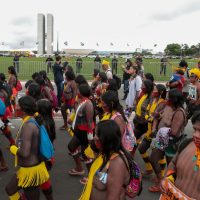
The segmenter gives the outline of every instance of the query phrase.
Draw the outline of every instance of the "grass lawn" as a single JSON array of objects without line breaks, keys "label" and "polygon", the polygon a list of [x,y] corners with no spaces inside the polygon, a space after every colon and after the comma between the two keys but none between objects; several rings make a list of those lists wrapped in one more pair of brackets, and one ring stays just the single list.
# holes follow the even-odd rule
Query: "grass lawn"
[{"label": "grass lawn", "polygon": [[[20,67],[19,78],[25,80],[31,79],[31,75],[35,72],[39,72],[41,70],[46,70],[46,64],[45,62],[46,58],[20,58]],[[168,61],[172,64],[167,66],[167,70],[166,77],[163,77],[165,76],[159,74],[160,68],[160,60],[158,59],[143,59],[144,66],[145,70],[145,73],[149,72],[153,74],[156,81],[164,81],[169,80],[170,77],[172,73],[172,66],[177,66],[180,61],[179,59],[175,59]],[[90,79],[91,81],[93,72],[94,66],[94,59],[90,58],[83,58],[83,66],[81,72],[89,81]],[[7,70],[8,66],[13,65],[13,58],[11,57],[0,57],[0,72],[7,74]],[[76,58],[70,58],[72,57],[68,58],[62,58],[62,62],[67,61],[70,63],[75,70],[76,66]],[[118,61],[118,73],[121,77],[122,75],[122,71],[120,66],[124,64],[125,60],[126,59],[119,58]],[[194,60],[191,59],[187,60],[189,67],[192,68],[196,66],[197,64],[197,60]],[[49,74],[49,78],[53,79],[53,75],[51,71]],[[105,59],[111,61],[110,57]]]}]

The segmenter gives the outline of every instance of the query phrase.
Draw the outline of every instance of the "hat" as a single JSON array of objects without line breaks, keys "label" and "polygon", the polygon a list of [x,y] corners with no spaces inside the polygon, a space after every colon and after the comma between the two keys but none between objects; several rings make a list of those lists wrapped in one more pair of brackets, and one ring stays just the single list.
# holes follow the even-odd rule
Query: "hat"
[{"label": "hat", "polygon": [[198,78],[199,80],[200,78],[200,70],[198,68],[194,68],[190,70],[190,75],[193,74],[195,74]]},{"label": "hat", "polygon": [[102,63],[102,65],[109,65],[109,62],[105,60],[103,60]]}]

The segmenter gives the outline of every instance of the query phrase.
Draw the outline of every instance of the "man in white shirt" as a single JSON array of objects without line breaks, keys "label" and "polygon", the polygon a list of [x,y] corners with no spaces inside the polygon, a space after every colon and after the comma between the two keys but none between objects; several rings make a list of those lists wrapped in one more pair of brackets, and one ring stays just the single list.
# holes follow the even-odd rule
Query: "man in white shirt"
[{"label": "man in white shirt", "polygon": [[111,69],[109,65],[109,62],[105,60],[103,60],[102,63],[102,68],[105,72],[107,77],[107,79],[112,79],[113,77]]},{"label": "man in white shirt", "polygon": [[130,110],[135,107],[135,103],[140,94],[142,85],[142,81],[141,76],[140,77],[137,73],[137,69],[138,70],[136,66],[133,66],[132,69],[132,75],[130,79],[129,80],[129,91],[128,95],[126,99],[126,104],[127,106]]}]

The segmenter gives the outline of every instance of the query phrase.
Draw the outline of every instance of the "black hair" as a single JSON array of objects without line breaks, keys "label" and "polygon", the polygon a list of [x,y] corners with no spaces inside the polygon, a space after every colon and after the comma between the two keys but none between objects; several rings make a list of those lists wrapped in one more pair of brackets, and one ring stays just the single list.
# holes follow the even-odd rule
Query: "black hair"
[{"label": "black hair", "polygon": [[180,69],[177,69],[176,72],[181,75],[184,75],[184,71]]},{"label": "black hair", "polygon": [[132,66],[133,64],[131,60],[129,59],[127,59],[126,62],[127,65],[129,62],[129,66]]},{"label": "black hair", "polygon": [[166,87],[162,84],[157,84],[156,87],[159,93],[162,93],[161,96],[162,99],[165,99],[166,98],[167,90],[166,92]]},{"label": "black hair", "polygon": [[87,84],[82,84],[78,86],[78,89],[80,93],[83,97],[85,97],[89,98],[91,95],[91,90],[89,85]]},{"label": "black hair", "polygon": [[36,72],[32,74],[32,79],[34,80],[40,75],[38,74],[40,73]]},{"label": "black hair", "polygon": [[38,112],[41,116],[43,120],[43,124],[44,124],[50,139],[53,144],[53,140],[54,141],[56,137],[55,122],[52,116],[52,106],[50,101],[46,99],[42,99],[37,102],[37,110]]},{"label": "black hair", "polygon": [[5,74],[4,73],[0,73],[0,79],[3,83],[6,79]]},{"label": "black hair", "polygon": [[84,84],[88,84],[88,83],[84,76],[82,75],[77,75],[75,79],[75,82],[79,85]]},{"label": "black hair", "polygon": [[93,74],[94,78],[95,77],[100,73],[100,70],[98,69],[94,69]]},{"label": "black hair", "polygon": [[197,121],[200,122],[200,111],[195,111],[193,115],[191,120],[192,124],[195,124]]},{"label": "black hair", "polygon": [[61,56],[57,55],[59,56],[56,56],[56,61],[60,61],[61,60]]},{"label": "black hair", "polygon": [[41,86],[45,86],[45,80],[40,76],[38,76],[35,80],[35,82]]},{"label": "black hair", "polygon": [[108,85],[107,90],[111,90],[117,92],[118,94],[118,89],[116,80],[114,79],[108,79]]},{"label": "black hair", "polygon": [[32,80],[28,80],[25,84],[25,85],[26,90],[28,88],[30,84],[34,83],[34,81]]},{"label": "black hair", "polygon": [[96,131],[96,135],[97,135],[102,146],[102,152],[101,152],[103,156],[103,165],[102,165],[100,170],[102,170],[103,169],[113,153],[118,153],[123,160],[124,156],[127,158],[129,165],[130,165],[132,158],[131,156],[124,148],[121,141],[121,132],[119,127],[117,123],[113,120],[103,120],[105,121],[101,121],[97,124]]},{"label": "black hair", "polygon": [[177,89],[178,88],[172,88],[174,89],[170,89],[168,93],[168,98],[174,106],[176,108],[183,107],[184,102],[184,98],[182,92]]},{"label": "black hair", "polygon": [[67,71],[70,71],[74,72],[73,67],[71,65],[67,65],[67,67],[66,65]]},{"label": "black hair", "polygon": [[100,72],[99,75],[100,79],[101,77],[101,82],[102,82],[106,83],[107,81],[107,77],[105,72]]},{"label": "black hair", "polygon": [[39,101],[37,100],[41,99],[42,95],[41,94],[41,89],[39,84],[35,83],[31,83],[28,87],[28,95],[35,99],[35,101]]},{"label": "black hair", "polygon": [[75,75],[73,71],[68,71],[65,73],[65,78],[66,76],[67,80],[71,81],[69,80],[75,80]]},{"label": "black hair", "polygon": [[47,74],[45,70],[43,70],[39,72],[39,74],[42,78],[46,79],[47,78]]},{"label": "black hair", "polygon": [[186,67],[187,68],[188,67],[188,63],[183,59],[182,59],[179,64],[180,67]]},{"label": "black hair", "polygon": [[68,67],[68,63],[69,64],[66,60],[64,63],[63,61],[63,68],[64,68]]},{"label": "black hair", "polygon": [[9,66],[8,69],[10,74],[15,75],[17,78],[17,74],[14,66]]},{"label": "black hair", "polygon": [[118,94],[114,91],[109,90],[102,94],[101,98],[104,103],[105,101],[105,103],[108,107],[110,112],[115,111],[119,112],[122,116],[125,121],[127,122],[127,120],[124,114],[123,108],[119,101]]},{"label": "black hair", "polygon": [[145,76],[147,80],[152,80],[150,81],[154,82],[154,76],[150,73],[146,73]]},{"label": "black hair", "polygon": [[143,83],[145,85],[146,91],[145,93],[149,96],[147,97],[150,97],[154,87],[154,85],[152,81],[147,79],[148,80],[144,80]]},{"label": "black hair", "polygon": [[36,111],[36,103],[33,97],[29,96],[28,97],[27,95],[22,97],[18,100],[19,106],[20,106],[22,111],[24,112],[28,115],[34,115]]}]

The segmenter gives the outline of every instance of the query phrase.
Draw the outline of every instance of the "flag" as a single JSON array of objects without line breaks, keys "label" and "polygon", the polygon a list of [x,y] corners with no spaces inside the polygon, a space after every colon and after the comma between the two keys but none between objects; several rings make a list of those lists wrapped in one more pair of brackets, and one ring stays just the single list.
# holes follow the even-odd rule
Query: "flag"
[{"label": "flag", "polygon": [[64,45],[68,46],[68,41],[67,41],[63,43],[66,44]]},{"label": "flag", "polygon": [[110,45],[113,46],[114,45],[111,41]]},{"label": "flag", "polygon": [[84,46],[84,43],[82,42],[79,43],[81,44],[79,45]]},{"label": "flag", "polygon": [[157,47],[157,44],[154,44],[154,47]]},{"label": "flag", "polygon": [[24,46],[24,41],[22,41],[21,43],[20,41],[20,46]]}]

